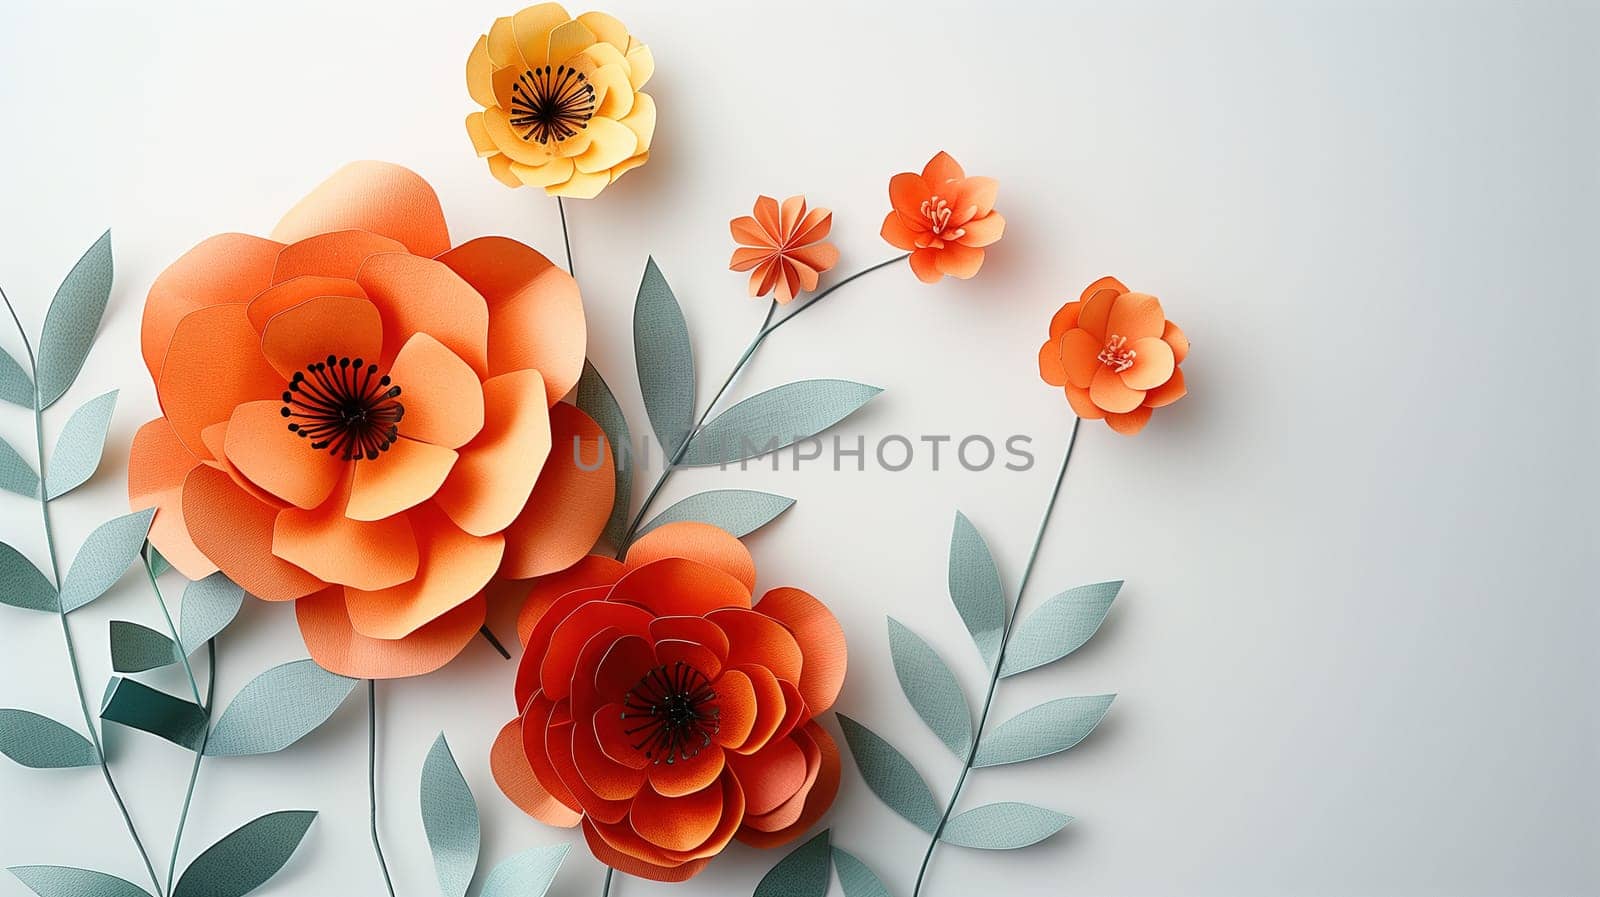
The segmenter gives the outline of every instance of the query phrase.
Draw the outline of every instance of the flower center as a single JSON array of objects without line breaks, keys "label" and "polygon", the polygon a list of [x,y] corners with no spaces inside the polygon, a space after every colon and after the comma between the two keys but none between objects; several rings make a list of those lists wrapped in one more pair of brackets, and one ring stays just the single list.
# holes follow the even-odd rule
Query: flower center
[{"label": "flower center", "polygon": [[1136,356],[1136,351],[1126,346],[1127,341],[1125,337],[1115,334],[1111,334],[1104,347],[1097,356],[1099,361],[1117,373],[1123,372],[1133,366]]},{"label": "flower center", "polygon": [[547,65],[524,72],[513,86],[510,124],[521,131],[522,140],[535,141],[542,145],[567,139],[586,127],[595,110],[595,92],[585,75],[564,65],[553,67]]},{"label": "flower center", "polygon": [[308,364],[302,371],[296,371],[282,396],[281,416],[291,419],[288,430],[310,441],[311,449],[328,451],[342,460],[375,459],[398,439],[397,425],[404,413],[404,407],[397,399],[401,392],[388,375],[377,377],[377,364],[364,364],[363,359],[340,358],[330,355],[325,360]]},{"label": "flower center", "polygon": [[717,696],[706,676],[689,664],[680,661],[652,669],[628,693],[623,703],[622,720],[635,723],[624,732],[639,739],[633,746],[654,764],[671,764],[693,758],[709,744],[720,727],[720,709],[712,705]]},{"label": "flower center", "polygon": [[958,239],[964,235],[964,228],[957,228],[947,235],[943,232],[948,225],[952,216],[952,209],[948,201],[935,194],[921,204],[920,211],[924,218],[928,220],[932,232],[937,235],[946,236],[951,239]]}]

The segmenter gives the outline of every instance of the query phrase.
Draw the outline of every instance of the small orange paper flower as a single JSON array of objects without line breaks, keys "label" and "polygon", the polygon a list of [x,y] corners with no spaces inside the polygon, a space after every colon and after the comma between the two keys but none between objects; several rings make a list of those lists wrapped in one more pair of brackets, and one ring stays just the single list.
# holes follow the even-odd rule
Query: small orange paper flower
[{"label": "small orange paper flower", "polygon": [[627,874],[662,881],[682,881],[696,874],[734,838],[758,847],[775,847],[797,838],[831,806],[841,778],[837,745],[814,718],[832,706],[845,676],[846,652],[843,632],[830,612],[811,595],[794,588],[774,588],[752,605],[756,567],[740,541],[705,523],[666,524],[637,541],[623,563],[595,555],[534,585],[518,625],[525,648],[515,687],[520,716],[504,727],[492,748],[491,765],[499,786],[526,812],[552,825],[582,825],[590,848],[599,860]]},{"label": "small orange paper flower", "polygon": [[142,349],[164,415],[141,427],[131,449],[128,490],[133,508],[157,507],[149,539],[187,578],[198,579],[218,570],[267,601],[295,600],[298,620],[312,657],[330,671],[366,679],[430,672],[456,656],[485,620],[484,586],[494,577],[529,578],[563,569],[586,555],[608,517],[615,483],[610,463],[577,465],[573,438],[592,446],[603,439],[596,423],[560,398],[579,380],[585,351],[585,317],[576,283],[541,254],[509,238],[483,237],[452,248],[438,199],[419,175],[398,166],[366,161],[345,167],[289,211],[268,239],[229,233],[203,241],[163,272],[152,285],[143,316]]},{"label": "small orange paper flower", "polygon": [[967,280],[978,272],[984,259],[983,248],[1001,239],[1005,223],[1003,217],[993,210],[999,184],[990,177],[966,177],[961,167],[946,153],[940,152],[927,164],[920,175],[908,172],[895,175],[890,181],[889,192],[893,211],[887,215],[881,230],[882,237],[893,246],[910,252],[910,266],[921,281],[932,283],[947,275]]},{"label": "small orange paper flower", "polygon": [[762,195],[755,202],[754,216],[742,216],[731,221],[730,228],[734,241],[739,244],[730,261],[730,270],[741,272],[754,269],[749,282],[750,297],[759,297],[775,291],[778,304],[787,304],[801,292],[815,290],[820,274],[832,268],[837,262],[839,254],[836,247],[823,241],[831,229],[832,210],[819,207],[808,210],[804,196],[790,196],[780,205],[774,198]]},{"label": "small orange paper flower", "polygon": [[621,22],[605,13],[589,12],[572,19],[559,3],[543,3],[495,20],[488,34],[481,36],[468,57],[466,72],[469,94],[484,110],[467,115],[466,128],[479,156],[487,159],[491,174],[509,187],[534,186],[559,197],[592,198],[626,172],[647,162],[657,114],[651,97],[639,91],[654,71],[650,50],[633,38]]},{"label": "small orange paper flower", "polygon": [[1189,342],[1177,325],[1165,319],[1160,301],[1151,295],[1131,292],[1120,281],[1110,276],[1101,278],[1086,288],[1079,300],[1066,303],[1051,320],[1050,336],[1038,353],[1041,377],[1050,385],[1063,387],[1074,412],[1083,419],[1105,419],[1112,429],[1124,435],[1136,434],[1148,423],[1153,409],[1174,403],[1187,393],[1180,365],[1188,353]]}]

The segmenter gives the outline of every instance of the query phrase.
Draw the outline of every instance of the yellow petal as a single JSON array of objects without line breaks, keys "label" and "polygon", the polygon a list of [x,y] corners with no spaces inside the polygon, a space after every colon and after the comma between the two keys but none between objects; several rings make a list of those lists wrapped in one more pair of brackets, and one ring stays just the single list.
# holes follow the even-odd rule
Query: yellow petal
[{"label": "yellow petal", "polygon": [[581,53],[596,42],[595,34],[580,21],[569,21],[556,27],[549,35],[548,63],[554,65],[563,64]]},{"label": "yellow petal", "polygon": [[522,181],[511,171],[514,165],[509,158],[502,154],[498,153],[488,157],[488,164],[491,174],[502,183],[509,187],[515,188],[523,186]]},{"label": "yellow petal", "polygon": [[486,132],[498,149],[520,164],[536,166],[546,164],[554,155],[547,149],[535,142],[523,140],[510,123],[510,116],[500,108],[486,109],[483,116]]},{"label": "yellow petal", "polygon": [[513,162],[510,167],[512,174],[524,185],[538,187],[546,187],[566,181],[574,171],[572,159],[556,157],[539,166],[529,166]]},{"label": "yellow petal", "polygon": [[615,46],[620,52],[628,47],[629,36],[626,26],[614,17],[602,12],[591,11],[578,16],[577,20],[585,24],[599,40]]},{"label": "yellow petal", "polygon": [[626,172],[635,168],[641,166],[647,162],[649,158],[649,152],[643,152],[624,161],[613,167],[610,171],[611,180],[614,181]]},{"label": "yellow petal", "polygon": [[637,151],[646,151],[650,146],[656,122],[656,109],[652,96],[638,92],[635,96],[633,107],[630,113],[620,122],[634,132],[637,139]]},{"label": "yellow petal", "polygon": [[624,66],[609,63],[596,69],[591,80],[596,91],[597,103],[595,116],[618,120],[627,115],[632,109],[634,92]]},{"label": "yellow petal", "polygon": [[521,62],[520,54],[517,49],[513,29],[512,19],[508,16],[495,19],[486,38],[486,47],[494,67],[502,67]]},{"label": "yellow petal", "polygon": [[597,68],[604,65],[615,64],[626,68],[628,64],[627,59],[621,49],[607,42],[598,42],[587,48],[582,55],[592,61],[593,67]]},{"label": "yellow petal", "polygon": [[485,116],[482,111],[468,114],[465,120],[466,129],[477,153],[480,158],[489,156],[498,152],[497,146],[489,134],[484,120]]},{"label": "yellow petal", "polygon": [[641,89],[653,73],[654,68],[653,57],[648,47],[642,44],[636,44],[627,52],[626,57],[630,65],[630,81],[635,90]]},{"label": "yellow petal", "polygon": [[542,66],[548,61],[549,36],[556,28],[569,21],[570,17],[565,9],[557,3],[543,3],[523,9],[512,17],[514,39],[522,58],[530,68]]},{"label": "yellow petal", "polygon": [[574,159],[577,170],[583,173],[603,172],[635,154],[638,144],[637,137],[631,129],[612,119],[596,117],[589,121],[586,129],[591,137],[591,143],[586,151]]},{"label": "yellow petal", "polygon": [[466,65],[466,77],[469,94],[480,106],[489,107],[496,105],[492,79],[493,66],[488,49],[488,40],[486,36],[481,36],[469,55]]},{"label": "yellow petal", "polygon": [[594,198],[611,182],[607,172],[589,173],[574,171],[570,179],[563,183],[546,187],[546,192],[551,195],[585,199]]}]

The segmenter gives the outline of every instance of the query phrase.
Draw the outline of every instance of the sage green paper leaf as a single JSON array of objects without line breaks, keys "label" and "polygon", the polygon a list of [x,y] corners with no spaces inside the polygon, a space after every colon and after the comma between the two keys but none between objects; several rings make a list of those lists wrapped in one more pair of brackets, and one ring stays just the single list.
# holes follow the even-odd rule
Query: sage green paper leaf
[{"label": "sage green paper leaf", "polygon": [[199,751],[205,738],[207,722],[206,711],[192,702],[153,688],[135,680],[112,676],[102,703],[100,717],[104,720],[151,733],[192,751]]},{"label": "sage green paper leaf", "polygon": [[81,546],[64,579],[61,591],[61,608],[63,613],[69,613],[99,598],[121,577],[138,557],[146,538],[155,509],[151,508],[115,518],[94,530]]},{"label": "sage green paper leaf", "polygon": [[82,367],[99,327],[112,288],[113,272],[110,233],[109,229],[82,256],[60,285],[47,312],[40,339],[38,363],[38,389],[41,409],[50,407],[72,384]]},{"label": "sage green paper leaf", "polygon": [[966,517],[958,512],[956,516],[949,557],[948,581],[951,598],[988,667],[992,670],[998,658],[1006,617],[1006,605],[999,573],[985,540]]},{"label": "sage green paper leaf", "polygon": [[165,666],[177,662],[178,658],[176,647],[169,637],[148,627],[130,621],[114,620],[110,622],[110,648],[113,670],[120,673],[136,673]]},{"label": "sage green paper leaf", "polygon": [[1123,582],[1119,580],[1098,583],[1073,588],[1054,596],[1017,624],[1016,631],[1008,643],[1001,673],[1002,677],[1009,677],[1063,658],[1079,648],[1091,638],[1102,624]]},{"label": "sage green paper leaf", "polygon": [[0,542],[0,602],[19,608],[54,613],[58,607],[56,589],[36,566],[10,545]]},{"label": "sage green paper leaf", "polygon": [[304,737],[326,721],[347,697],[358,681],[326,671],[309,659],[281,664],[262,673],[244,687],[218,718],[205,747],[206,755],[233,756],[264,754],[282,750]]},{"label": "sage green paper leaf", "polygon": [[171,893],[172,897],[242,897],[271,879],[289,859],[302,841],[305,833],[317,815],[316,810],[276,811],[251,821],[209,847],[188,865]]},{"label": "sage green paper leaf", "polygon": [[9,352],[0,349],[0,399],[26,409],[33,409],[35,396],[32,379],[29,375]]},{"label": "sage green paper leaf", "polygon": [[610,443],[616,479],[612,510],[604,531],[605,538],[619,546],[626,531],[631,503],[632,485],[631,433],[626,419],[611,390],[596,368],[587,359],[577,387],[576,406],[587,414],[598,424]]},{"label": "sage green paper leaf", "polygon": [[1064,698],[1044,703],[1019,714],[984,735],[974,759],[974,767],[985,767],[1025,761],[1064,751],[1074,747],[1092,732],[1107,712],[1116,695],[1104,695]]},{"label": "sage green paper leaf", "polygon": [[678,302],[654,260],[649,258],[638,293],[634,313],[634,334],[636,365],[642,395],[650,422],[663,451],[669,459],[678,451],[691,428],[695,401],[695,385],[693,355],[686,323]]},{"label": "sage green paper leaf", "polygon": [[218,571],[200,580],[191,582],[185,587],[180,612],[180,635],[186,653],[192,653],[223,630],[235,617],[242,606],[244,590]]},{"label": "sage green paper leaf", "polygon": [[568,844],[534,848],[515,855],[497,865],[486,878],[480,897],[543,897],[549,889],[569,849]]},{"label": "sage green paper leaf", "polygon": [[876,875],[864,863],[847,851],[836,846],[832,850],[833,862],[845,897],[890,897],[888,889]]},{"label": "sage green paper leaf", "polygon": [[27,498],[34,498],[38,497],[39,479],[33,468],[8,441],[0,437],[0,488]]},{"label": "sage green paper leaf", "polygon": [[477,867],[480,848],[480,820],[473,796],[452,755],[442,732],[429,751],[423,767],[421,779],[421,814],[443,897],[464,897]]},{"label": "sage green paper leaf", "polygon": [[893,663],[904,694],[922,719],[959,760],[965,761],[972,746],[973,727],[970,708],[965,695],[955,677],[938,653],[921,638],[891,616],[888,620],[889,641]]},{"label": "sage green paper leaf", "polygon": [[46,474],[46,497],[52,500],[66,494],[86,482],[95,472],[101,461],[104,443],[119,392],[113,390],[87,402],[74,411],[66,423],[51,455]]},{"label": "sage green paper leaf", "polygon": [[159,578],[167,572],[172,569],[171,565],[154,546],[147,543],[145,550],[149,560],[152,573]]},{"label": "sage green paper leaf", "polygon": [[831,865],[830,830],[824,830],[795,849],[773,866],[758,884],[753,897],[825,897],[830,880]]},{"label": "sage green paper leaf", "polygon": [[753,490],[725,489],[702,492],[683,499],[662,511],[639,531],[640,536],[664,524],[682,521],[693,521],[711,524],[728,532],[737,538],[741,538],[770,522],[794,504],[794,498]]},{"label": "sage green paper leaf", "polygon": [[941,812],[926,782],[904,756],[894,747],[871,730],[843,714],[836,714],[847,743],[865,782],[874,793],[899,815],[930,834],[936,830],[941,816]]},{"label": "sage green paper leaf", "polygon": [[71,867],[40,865],[27,866],[13,866],[8,870],[39,897],[150,897],[149,893],[126,880],[104,873]]},{"label": "sage green paper leaf", "polygon": [[820,433],[847,417],[882,392],[881,388],[844,380],[813,379],[794,382],[761,392],[728,408],[694,434],[681,463],[689,467],[732,463],[764,455]]},{"label": "sage green paper leaf", "polygon": [[76,731],[50,718],[28,711],[8,708],[0,710],[0,752],[18,764],[31,768],[68,768],[92,766],[98,764],[98,756],[91,742]]},{"label": "sage green paper leaf", "polygon": [[1037,843],[1055,834],[1072,821],[1073,817],[1030,804],[1014,802],[1003,802],[981,806],[957,815],[948,821],[940,837],[946,843],[971,848],[995,850],[1017,849]]}]

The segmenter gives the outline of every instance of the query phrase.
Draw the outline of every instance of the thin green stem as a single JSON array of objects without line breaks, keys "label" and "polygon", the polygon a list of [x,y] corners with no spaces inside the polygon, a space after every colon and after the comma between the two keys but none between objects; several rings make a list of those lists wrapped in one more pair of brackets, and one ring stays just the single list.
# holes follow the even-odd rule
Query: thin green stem
[{"label": "thin green stem", "polygon": [[369,753],[368,762],[370,825],[371,838],[380,870],[381,870],[390,897],[395,897],[395,891],[380,841],[378,832],[377,775],[377,732],[376,709],[377,700],[375,680],[368,679]]},{"label": "thin green stem", "polygon": [[[138,834],[126,804],[114,780],[85,690],[75,645],[65,611],[61,609],[58,601],[57,611],[80,709],[104,780],[158,895],[162,893],[161,885],[149,853]],[[37,360],[25,330],[9,297],[0,288],[0,299],[5,305],[24,345],[34,390],[33,410],[39,482],[37,494],[54,584],[59,595],[62,580],[59,559],[55,543],[46,488],[46,457],[44,447],[42,411],[42,396],[39,391]]]},{"label": "thin green stem", "polygon": [[1015,606],[1003,632],[999,653],[994,663],[978,722],[966,760],[930,841],[919,869],[912,897],[919,897],[931,858],[961,794],[962,789],[972,768],[993,703],[1010,638],[1015,624],[1020,617],[1021,602],[1036,562],[1041,544],[1064,481],[1081,420],[1075,416],[1059,471],[1041,518],[1019,582]]},{"label": "thin green stem", "polygon": [[613,881],[613,877],[616,870],[612,867],[607,866],[600,897],[609,897]]},{"label": "thin green stem", "polygon": [[691,429],[666,464],[648,493],[617,547],[616,557],[621,558],[626,552],[651,505],[688,450],[689,446],[728,389],[762,344],[782,326],[822,301],[838,289],[867,274],[908,258],[908,252],[875,264],[838,281],[809,299],[781,318],[773,320],[778,304],[775,300],[771,303],[761,326]]},{"label": "thin green stem", "polygon": [[558,195],[556,199],[559,213],[566,256],[568,274],[575,278],[571,243],[568,233],[567,222],[562,198]]},{"label": "thin green stem", "polygon": [[207,721],[199,747],[194,754],[184,799],[177,824],[170,855],[167,879],[169,894],[175,886],[176,864],[210,730],[209,714],[214,694],[216,674],[216,657],[213,639],[207,642],[210,673],[205,698],[201,697],[197,677],[189,660],[187,648],[182,642],[180,633],[170,614],[152,564],[148,548],[142,554],[143,566],[188,679],[195,702],[206,712]]}]

